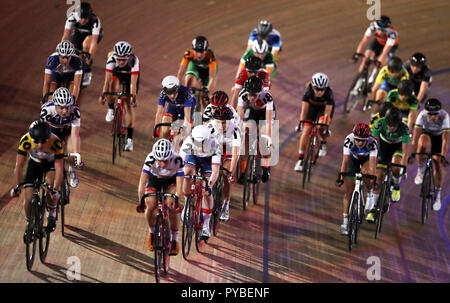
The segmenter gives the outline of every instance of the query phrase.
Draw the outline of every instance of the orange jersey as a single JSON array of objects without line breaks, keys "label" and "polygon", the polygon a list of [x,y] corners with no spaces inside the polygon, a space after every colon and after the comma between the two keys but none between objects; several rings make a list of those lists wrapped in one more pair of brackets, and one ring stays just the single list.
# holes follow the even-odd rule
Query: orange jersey
[{"label": "orange jersey", "polygon": [[188,66],[189,62],[193,62],[196,66],[196,67],[204,69],[217,69],[218,60],[216,58],[214,52],[210,49],[209,48],[206,52],[205,58],[202,60],[198,60],[195,56],[194,50],[192,48],[187,50],[186,51],[181,61],[181,65],[186,66]]}]

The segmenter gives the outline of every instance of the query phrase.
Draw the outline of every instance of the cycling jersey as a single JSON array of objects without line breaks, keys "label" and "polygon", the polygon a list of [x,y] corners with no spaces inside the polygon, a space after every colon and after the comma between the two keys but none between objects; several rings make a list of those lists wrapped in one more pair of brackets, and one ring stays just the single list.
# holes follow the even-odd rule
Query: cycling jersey
[{"label": "cycling jersey", "polygon": [[180,176],[184,176],[183,167],[183,161],[181,157],[177,154],[173,153],[169,160],[168,166],[164,168],[161,168],[156,160],[153,155],[153,152],[150,152],[147,156],[141,172],[163,179],[167,179],[176,176],[176,177]]},{"label": "cycling jersey", "polygon": [[[213,104],[208,104],[205,109],[203,113],[203,122],[207,122],[213,119],[213,110],[215,106],[211,105]],[[234,107],[229,104],[226,104],[226,107],[230,109],[233,113],[233,117],[231,120],[235,125],[239,125],[240,121],[240,117]]]},{"label": "cycling jersey", "polygon": [[249,93],[244,89],[239,93],[238,102],[238,107],[249,107],[258,110],[274,110],[274,105],[273,98],[270,92],[268,91],[264,91],[264,90],[260,92],[256,101],[250,102],[249,95]]},{"label": "cycling jersey", "polygon": [[[271,50],[280,50],[282,45],[282,41],[280,33],[276,29],[272,29],[272,30],[269,34],[267,40],[266,40]],[[257,30],[256,28],[251,31],[249,38],[248,43],[250,46],[254,40],[258,40],[259,38],[258,37]]]},{"label": "cycling jersey", "polygon": [[312,87],[312,83],[309,83],[306,88],[302,100],[304,102],[306,102],[313,106],[320,107],[324,107],[327,105],[331,105],[334,107],[335,103],[332,89],[329,87],[326,88],[325,92],[322,97],[320,97],[316,96]]},{"label": "cycling jersey", "polygon": [[216,164],[220,165],[222,152],[222,147],[215,135],[211,135],[210,139],[202,144],[195,142],[190,134],[184,141],[180,149],[180,156],[185,160],[187,165],[187,157],[191,155],[196,157],[203,158],[207,158],[212,157],[212,164]]},{"label": "cycling jersey", "polygon": [[82,60],[76,55],[72,55],[69,62],[67,66],[63,66],[60,62],[58,53],[55,52],[48,57],[46,64],[45,70],[45,74],[55,75],[55,74],[66,77],[69,76],[73,78],[75,74],[76,75],[81,75],[83,71],[82,66]]},{"label": "cycling jersey", "polygon": [[378,138],[385,142],[389,144],[408,143],[412,140],[410,139],[408,126],[404,123],[402,121],[394,132],[389,132],[385,118],[380,118],[376,123],[372,132],[373,137]]},{"label": "cycling jersey", "polygon": [[50,138],[45,142],[44,148],[42,152],[39,152],[36,148],[35,144],[30,135],[27,133],[21,138],[18,149],[18,154],[26,156],[28,154],[30,155],[30,159],[36,162],[41,164],[54,161],[56,159],[62,158],[64,157],[62,145],[61,141],[55,134],[51,134]]},{"label": "cycling jersey", "polygon": [[241,147],[241,135],[240,130],[238,125],[231,120],[226,121],[226,128],[224,131],[220,121],[216,120],[212,120],[206,125],[212,130],[212,134],[216,136],[218,143],[223,145],[223,150],[225,155],[232,155],[232,147]]},{"label": "cycling jersey", "polygon": [[196,59],[194,51],[195,50],[191,48],[191,49],[186,50],[181,62],[181,65],[186,66],[188,66],[189,62],[193,62],[194,64],[197,68],[206,69],[217,69],[218,61],[215,56],[214,52],[210,49],[209,48],[206,52],[205,59],[201,60]]},{"label": "cycling jersey", "polygon": [[[264,69],[266,69],[270,74],[270,78],[274,76],[276,72],[275,67],[275,60],[273,54],[270,52],[266,52],[266,53],[262,61],[262,65]],[[252,49],[248,49],[243,55],[240,60],[240,64],[245,70],[245,63],[248,57],[255,55],[255,54]]]},{"label": "cycling jersey", "polygon": [[364,146],[360,149],[359,149],[355,143],[355,138],[353,133],[350,133],[345,139],[343,149],[343,154],[346,155],[350,155],[354,158],[360,160],[367,157],[376,157],[378,152],[376,139],[372,137],[369,137]]},{"label": "cycling jersey", "polygon": [[375,82],[381,85],[384,81],[385,81],[389,84],[396,87],[402,79],[403,80],[408,80],[409,78],[409,74],[404,67],[402,69],[399,74],[396,78],[391,77],[391,73],[388,68],[388,66],[384,66],[379,72],[378,74]]},{"label": "cycling jersey", "polygon": [[398,89],[394,89],[389,92],[387,97],[386,102],[390,102],[401,111],[406,114],[410,112],[410,111],[414,111],[417,110],[418,106],[418,101],[416,96],[412,95],[404,101],[400,101],[400,96],[398,92]]},{"label": "cycling jersey", "polygon": [[116,60],[115,55],[110,56],[107,61],[106,67],[106,71],[109,72],[114,73],[112,74],[120,79],[125,76],[130,77],[130,76],[135,74],[139,74],[140,70],[140,65],[138,57],[133,54],[131,54],[128,58],[127,64],[123,67],[119,67],[119,66]]},{"label": "cycling jersey", "polygon": [[423,82],[427,82],[429,86],[430,86],[432,82],[432,78],[430,69],[426,66],[422,67],[419,73],[414,74],[411,69],[411,65],[410,61],[406,61],[408,62],[405,62],[404,67],[407,71],[409,74],[410,79],[413,83],[414,85],[414,91],[416,95],[419,93],[421,84]]},{"label": "cycling jersey", "polygon": [[[270,86],[270,76],[268,72],[264,69],[260,69],[256,75],[257,77],[263,81],[263,89],[265,90],[269,90]],[[235,82],[235,86],[234,87],[241,90],[245,82],[249,77],[249,75],[246,69],[243,69],[238,76],[238,77]]]},{"label": "cycling jersey", "polygon": [[53,102],[48,102],[42,109],[40,115],[41,120],[45,121],[50,125],[52,133],[56,134],[61,140],[64,140],[66,136],[70,131],[72,127],[80,127],[80,111],[78,105],[74,105],[70,106],[69,113],[68,117],[61,117],[57,112],[55,106]]},{"label": "cycling jersey", "polygon": [[88,22],[84,25],[80,24],[78,19],[75,15],[75,13],[71,13],[65,23],[65,29],[69,29],[70,31],[73,27],[75,32],[78,32],[85,35],[99,35],[101,30],[101,25],[100,20],[95,14],[91,14],[91,15]]},{"label": "cycling jersey", "polygon": [[376,40],[382,45],[386,45],[391,46],[398,45],[399,40],[398,39],[398,34],[397,30],[393,27],[390,27],[384,31],[380,34],[376,32],[376,22],[372,22],[367,29],[364,36],[371,37],[374,35]]},{"label": "cycling jersey", "polygon": [[450,130],[449,114],[445,110],[441,109],[439,112],[439,119],[435,122],[431,121],[428,115],[428,111],[424,110],[420,112],[416,120],[415,124],[415,128],[420,128],[429,133],[435,136],[441,135],[444,132],[449,132]]},{"label": "cycling jersey", "polygon": [[158,105],[163,106],[165,106],[166,102],[180,108],[188,107],[192,107],[192,109],[195,105],[196,101],[194,97],[188,88],[182,85],[180,85],[180,87],[178,91],[178,94],[175,100],[176,101],[171,101],[164,90],[161,90],[158,102]]}]

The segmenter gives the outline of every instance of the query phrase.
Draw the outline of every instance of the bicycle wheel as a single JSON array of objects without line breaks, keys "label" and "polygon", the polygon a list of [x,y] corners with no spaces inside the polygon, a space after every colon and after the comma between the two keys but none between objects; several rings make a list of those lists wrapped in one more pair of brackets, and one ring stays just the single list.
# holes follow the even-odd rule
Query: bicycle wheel
[{"label": "bicycle wheel", "polygon": [[376,217],[375,240],[381,231],[382,222],[385,211],[383,210],[385,209],[388,202],[387,200],[389,193],[388,189],[389,185],[387,182],[383,182],[379,198],[377,202],[376,215]]},{"label": "bicycle wheel", "polygon": [[422,184],[421,188],[422,204],[422,208],[421,221],[424,225],[428,217],[428,211],[431,198],[431,192],[430,194],[431,188],[431,177],[432,177],[429,169],[427,168],[424,175]]},{"label": "bicycle wheel", "polygon": [[201,252],[201,244],[202,240],[201,239],[203,226],[202,209],[202,201],[196,201],[196,205],[195,209],[196,215],[195,213],[194,220],[195,244],[197,252]]},{"label": "bicycle wheel", "polygon": [[242,201],[243,205],[243,209],[246,210],[250,198],[250,194],[251,190],[250,191],[251,179],[250,180],[253,164],[253,160],[254,156],[253,155],[249,155],[247,159],[247,164],[245,170],[244,178],[243,191],[243,199]]},{"label": "bicycle wheel", "polygon": [[357,74],[351,85],[344,102],[344,114],[348,114],[349,113],[354,109],[355,109],[361,100],[364,101],[361,103],[364,103],[365,99],[365,91],[367,78],[365,74],[362,72]]},{"label": "bicycle wheel", "polygon": [[222,173],[220,173],[219,177],[214,186],[214,204],[212,220],[210,221],[212,226],[213,234],[215,236],[217,236],[220,224],[220,218],[222,211],[222,206],[223,208],[222,201],[223,203],[222,195],[223,183],[222,185],[223,177]]},{"label": "bicycle wheel", "polygon": [[158,284],[160,281],[161,269],[163,261],[163,245],[162,241],[163,241],[162,237],[163,233],[162,228],[162,216],[158,215],[156,219],[155,231],[153,237],[154,235],[154,263],[155,279]]},{"label": "bicycle wheel", "polygon": [[348,219],[349,217],[349,229],[348,238],[349,252],[350,250],[351,252],[353,243],[357,244],[355,243],[357,242],[358,220],[358,212],[359,194],[360,193],[356,192],[354,194],[350,205]]},{"label": "bicycle wheel", "polygon": [[260,162],[260,158],[254,157],[254,164],[252,168],[252,178],[251,176],[252,182],[252,183],[253,203],[256,205],[258,201],[258,197],[260,184],[261,168]]},{"label": "bicycle wheel", "polygon": [[61,187],[61,196],[58,202],[58,206],[60,207],[61,217],[60,216],[61,226],[61,231],[63,238],[65,235],[65,230],[64,232],[65,222],[65,205],[69,203],[69,188],[66,171],[65,169],[63,172],[63,181]]},{"label": "bicycle wheel", "polygon": [[305,185],[307,178],[309,182],[309,176],[311,168],[311,158],[310,160],[312,149],[312,139],[310,139],[310,140],[307,151],[306,156],[304,160],[303,175],[303,179],[302,186],[304,190],[305,186]]},{"label": "bicycle wheel", "polygon": [[168,220],[165,220],[164,229],[164,241],[162,242],[163,246],[163,266],[164,272],[166,275],[169,269],[170,259],[171,239],[171,232]]},{"label": "bicycle wheel", "polygon": [[117,151],[119,143],[119,131],[120,133],[119,126],[119,114],[117,108],[114,115],[114,116],[113,135],[112,133],[113,138],[113,142],[112,159],[112,163],[115,164],[115,160],[117,155]]},{"label": "bicycle wheel", "polygon": [[41,201],[40,199],[41,204],[39,206],[39,234],[40,232],[39,241],[39,253],[41,262],[44,263],[48,252],[50,240],[50,236],[51,232],[48,231],[46,227],[44,227],[45,213],[45,205],[44,200],[45,202],[47,198],[45,193],[44,191],[41,195]]},{"label": "bicycle wheel", "polygon": [[38,231],[39,213],[37,207],[38,203],[37,199],[40,199],[37,197],[33,197],[30,206],[30,211],[29,222],[27,223],[25,240],[26,244],[26,266],[28,271],[31,271],[34,262],[36,249],[36,245],[38,237]]},{"label": "bicycle wheel", "polygon": [[189,197],[191,198],[188,198],[185,205],[185,209],[182,228],[182,249],[183,257],[186,261],[188,257],[191,249],[192,238],[194,231],[194,215],[195,207],[193,204],[193,197]]}]

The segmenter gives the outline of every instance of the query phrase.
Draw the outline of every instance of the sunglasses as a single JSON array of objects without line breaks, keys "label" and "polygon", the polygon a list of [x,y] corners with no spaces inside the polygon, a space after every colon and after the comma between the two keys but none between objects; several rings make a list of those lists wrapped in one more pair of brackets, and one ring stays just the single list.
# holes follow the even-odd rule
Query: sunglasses
[{"label": "sunglasses", "polygon": [[249,96],[256,97],[259,95],[256,93],[249,93]]},{"label": "sunglasses", "polygon": [[434,112],[436,113],[426,113],[430,116],[435,116],[439,114],[439,112]]},{"label": "sunglasses", "polygon": [[128,57],[124,58],[116,58],[117,61],[121,61],[121,62],[129,60],[128,59]]},{"label": "sunglasses", "polygon": [[32,141],[36,144],[44,144],[48,141],[46,140],[34,140]]},{"label": "sunglasses", "polygon": [[256,74],[258,73],[258,70],[251,70],[247,69],[247,73]]},{"label": "sunglasses", "polygon": [[198,53],[202,53],[206,51],[204,50],[194,49],[194,51]]},{"label": "sunglasses", "polygon": [[318,88],[313,86],[313,89],[319,92],[325,91],[326,88]]},{"label": "sunglasses", "polygon": [[355,138],[354,140],[358,142],[363,142],[367,141],[367,139],[363,139]]}]

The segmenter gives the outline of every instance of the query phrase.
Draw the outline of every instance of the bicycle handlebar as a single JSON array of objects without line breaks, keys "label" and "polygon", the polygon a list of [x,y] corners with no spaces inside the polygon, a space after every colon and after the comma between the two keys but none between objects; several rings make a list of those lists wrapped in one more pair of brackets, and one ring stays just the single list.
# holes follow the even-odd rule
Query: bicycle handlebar
[{"label": "bicycle handlebar", "polygon": [[130,93],[124,92],[105,92],[102,94],[102,98],[105,98],[105,96],[109,95],[121,97],[123,96],[126,97],[135,97],[135,95]]},{"label": "bicycle handlebar", "polygon": [[439,153],[430,153],[424,152],[420,152],[418,153],[411,153],[411,157],[415,157],[417,155],[424,155],[428,157],[426,158],[431,158],[433,156],[439,156],[443,162],[447,165],[449,165],[449,163],[445,156]]},{"label": "bicycle handlebar", "polygon": [[157,134],[158,127],[159,128],[163,126],[167,126],[169,127],[173,124],[171,123],[159,123],[155,125],[153,133],[153,137],[158,137]]},{"label": "bicycle handlebar", "polygon": [[300,126],[303,124],[308,123],[313,125],[313,127],[317,126],[322,127],[326,127],[328,131],[329,125],[327,124],[316,122],[315,122],[308,120],[300,120],[298,125],[298,129],[300,129]]},{"label": "bicycle handlebar", "polygon": [[[363,178],[371,179],[372,181],[373,179],[376,184],[377,177],[375,175],[359,173]],[[354,177],[358,173],[343,172],[339,172],[339,176],[344,176],[342,177],[349,176]]]},{"label": "bicycle handlebar", "polygon": [[178,207],[178,196],[174,194],[162,192],[156,192],[152,193],[147,193],[142,196],[140,201],[141,205],[145,205],[145,198],[152,196],[159,197],[163,199],[167,197],[171,197],[174,198],[175,202],[175,209],[179,208]]},{"label": "bicycle handlebar", "polygon": [[78,153],[68,153],[63,155],[65,156],[63,157],[75,157],[76,159],[76,164],[78,165],[82,162],[81,159],[81,155]]},{"label": "bicycle handlebar", "polygon": [[48,102],[48,97],[52,96],[53,94],[53,92],[48,92],[42,97],[41,101],[41,105],[42,105]]}]

